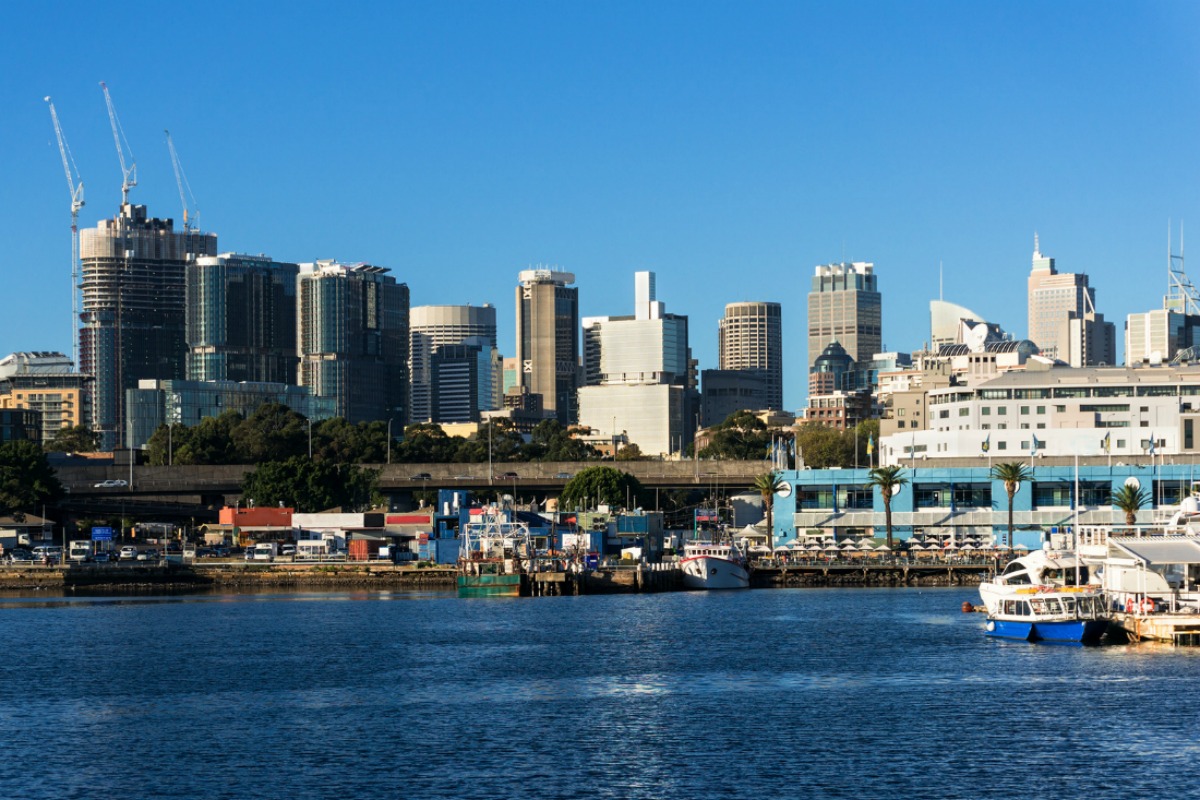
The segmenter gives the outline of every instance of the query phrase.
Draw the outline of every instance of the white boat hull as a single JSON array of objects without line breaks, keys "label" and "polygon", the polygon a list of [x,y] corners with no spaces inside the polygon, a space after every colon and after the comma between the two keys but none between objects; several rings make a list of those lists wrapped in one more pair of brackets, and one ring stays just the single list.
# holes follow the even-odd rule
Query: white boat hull
[{"label": "white boat hull", "polygon": [[744,565],[727,559],[711,556],[698,556],[684,559],[681,563],[682,578],[684,586],[689,589],[703,590],[724,589],[744,589],[749,587],[749,573]]}]

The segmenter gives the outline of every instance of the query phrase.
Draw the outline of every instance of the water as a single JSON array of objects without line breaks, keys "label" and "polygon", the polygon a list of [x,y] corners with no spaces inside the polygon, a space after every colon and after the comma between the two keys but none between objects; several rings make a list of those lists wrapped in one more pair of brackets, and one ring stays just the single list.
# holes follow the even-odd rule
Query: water
[{"label": "water", "polygon": [[597,798],[1120,797],[1197,796],[1195,727],[1200,700],[1200,650],[1139,645],[1085,649],[998,642],[982,636],[982,617],[958,611],[973,590],[794,590],[514,600],[461,600],[444,593],[296,593],[102,599],[0,599],[0,635],[7,644],[0,665],[0,798]]}]

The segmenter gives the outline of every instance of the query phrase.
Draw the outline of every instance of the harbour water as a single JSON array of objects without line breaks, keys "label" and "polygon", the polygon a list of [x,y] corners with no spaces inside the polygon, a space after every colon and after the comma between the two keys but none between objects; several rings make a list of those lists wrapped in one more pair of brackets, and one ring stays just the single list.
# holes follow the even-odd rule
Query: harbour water
[{"label": "harbour water", "polygon": [[801,589],[788,590],[464,601],[446,592],[231,594],[161,597],[1,598],[0,733],[7,745],[0,763],[0,797],[19,798],[595,798],[1122,797],[1195,796],[1200,655],[1196,649],[1141,645],[1086,648],[999,642],[983,636],[981,616],[959,612],[973,589]]}]

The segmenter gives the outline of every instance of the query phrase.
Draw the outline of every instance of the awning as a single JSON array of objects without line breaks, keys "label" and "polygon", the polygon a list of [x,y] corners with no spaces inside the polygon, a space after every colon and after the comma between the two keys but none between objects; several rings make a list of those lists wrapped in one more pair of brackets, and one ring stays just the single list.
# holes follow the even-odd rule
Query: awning
[{"label": "awning", "polygon": [[1173,564],[1200,564],[1200,541],[1195,538],[1151,538],[1122,537],[1109,539],[1110,543],[1148,564],[1154,565]]}]

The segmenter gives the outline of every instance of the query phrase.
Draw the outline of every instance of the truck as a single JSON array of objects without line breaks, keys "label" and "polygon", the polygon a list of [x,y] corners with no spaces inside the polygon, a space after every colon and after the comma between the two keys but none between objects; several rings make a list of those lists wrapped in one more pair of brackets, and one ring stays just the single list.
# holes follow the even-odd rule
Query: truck
[{"label": "truck", "polygon": [[278,552],[278,545],[273,542],[268,543],[261,543],[255,544],[253,548],[246,551],[248,560],[273,562]]},{"label": "truck", "polygon": [[69,561],[78,563],[90,561],[93,555],[93,542],[90,540],[73,540],[69,542],[68,551],[68,557]]}]

